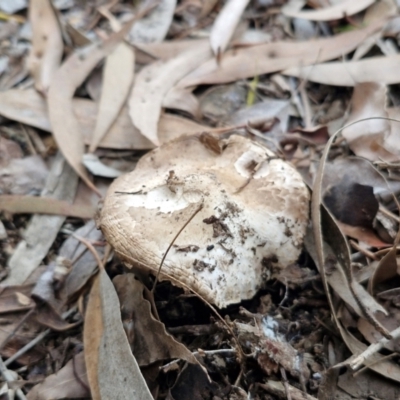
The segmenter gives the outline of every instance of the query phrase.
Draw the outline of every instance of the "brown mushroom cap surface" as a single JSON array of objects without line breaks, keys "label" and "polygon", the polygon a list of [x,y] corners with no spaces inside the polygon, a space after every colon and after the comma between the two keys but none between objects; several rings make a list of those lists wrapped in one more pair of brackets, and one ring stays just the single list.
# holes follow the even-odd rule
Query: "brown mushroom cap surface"
[{"label": "brown mushroom cap surface", "polygon": [[99,225],[108,241],[123,260],[132,266],[156,273],[164,254],[174,237],[201,205],[201,209],[178,237],[166,257],[160,275],[160,280],[171,280],[175,285],[191,289],[219,307],[223,307],[252,297],[275,271],[296,261],[300,253],[307,224],[309,209],[309,193],[301,177],[291,165],[276,157],[271,151],[259,144],[241,136],[232,136],[226,140],[220,140],[221,153],[213,152],[194,137],[182,138],[164,145],[146,154],[139,162],[135,170],[115,180],[109,189],[100,216]]}]

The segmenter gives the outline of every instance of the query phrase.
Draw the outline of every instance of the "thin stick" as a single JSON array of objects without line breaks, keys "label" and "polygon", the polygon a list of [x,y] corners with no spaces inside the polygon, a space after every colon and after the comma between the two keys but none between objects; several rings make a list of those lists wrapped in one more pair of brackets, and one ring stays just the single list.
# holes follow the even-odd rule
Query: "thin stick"
[{"label": "thin stick", "polygon": [[282,378],[283,384],[285,391],[287,400],[292,400],[291,393],[290,395],[290,390],[286,373],[285,369],[282,367],[280,367],[280,370]]},{"label": "thin stick", "polygon": [[35,307],[32,308],[27,312],[12,331],[3,341],[0,345],[0,351],[3,349],[8,342],[16,333],[26,321],[31,314],[35,311]]},{"label": "thin stick", "polygon": [[104,265],[98,253],[95,249],[93,245],[86,239],[77,235],[74,233],[72,233],[73,238],[74,237],[88,248],[89,251],[91,252],[95,259],[98,264],[99,268],[104,269]]},{"label": "thin stick", "polygon": [[389,339],[385,337],[377,342],[372,344],[364,351],[348,363],[349,367],[353,370],[356,370],[361,367],[362,364],[365,364],[368,359],[379,351],[387,344],[392,340],[398,339],[400,336],[400,327],[390,332],[392,339]]},{"label": "thin stick", "polygon": [[[35,338],[15,353],[4,362],[4,365],[7,366],[9,365],[16,360],[43,340],[51,331],[49,328],[41,333]],[[77,309],[73,308],[62,314],[62,316],[64,319],[73,314],[76,310]]]},{"label": "thin stick", "polygon": [[199,206],[191,216],[185,223],[175,236],[169,245],[161,260],[159,268],[156,275],[154,283],[152,288],[151,293],[154,293],[155,288],[158,281],[159,275],[161,271],[162,267],[162,266],[169,251],[173,245],[175,241],[181,233],[203,207],[203,203],[202,202]]}]

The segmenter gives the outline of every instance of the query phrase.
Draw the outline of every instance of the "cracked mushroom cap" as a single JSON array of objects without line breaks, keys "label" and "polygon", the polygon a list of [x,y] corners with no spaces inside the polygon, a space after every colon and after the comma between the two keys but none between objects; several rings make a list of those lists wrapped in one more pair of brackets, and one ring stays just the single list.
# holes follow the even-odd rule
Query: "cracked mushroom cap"
[{"label": "cracked mushroom cap", "polygon": [[214,140],[211,146],[195,137],[185,137],[161,146],[145,155],[139,162],[135,170],[115,180],[109,189],[100,214],[99,225],[105,236],[116,252],[127,264],[156,274],[163,256],[175,236],[196,211],[198,212],[178,236],[166,257],[159,278],[192,290],[220,308],[251,298],[275,272],[296,261],[301,250],[309,213],[309,193],[300,175],[291,165],[276,157],[270,150],[259,144],[241,136],[232,136],[226,140]]}]

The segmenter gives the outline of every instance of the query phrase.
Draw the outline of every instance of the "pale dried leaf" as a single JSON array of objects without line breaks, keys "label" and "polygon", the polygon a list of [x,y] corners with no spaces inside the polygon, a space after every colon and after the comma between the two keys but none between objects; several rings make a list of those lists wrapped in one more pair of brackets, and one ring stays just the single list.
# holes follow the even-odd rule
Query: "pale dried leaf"
[{"label": "pale dried leaf", "polygon": [[130,41],[135,42],[159,42],[163,40],[167,34],[172,21],[176,5],[176,0],[164,0],[159,2],[157,6],[149,13],[135,23],[130,32],[129,37]]},{"label": "pale dried leaf", "polygon": [[191,40],[185,39],[187,40],[168,40],[160,42],[148,43],[140,43],[135,42],[134,47],[148,54],[155,59],[167,60],[177,56],[183,52],[190,50],[199,46],[203,46],[209,41],[205,39],[195,39]]},{"label": "pale dried leaf", "polygon": [[372,119],[360,122],[351,126],[346,127],[342,132],[343,137],[347,140],[349,146],[356,155],[367,159],[371,161],[377,161],[381,159],[388,161],[395,161],[399,158],[393,153],[400,153],[400,149],[398,141],[394,143],[390,146],[385,144],[385,140],[390,133],[391,129],[390,121],[383,119],[388,116],[385,110],[386,96],[386,86],[378,80],[375,82],[367,82],[361,83],[355,86],[351,102],[352,109],[347,122],[349,124],[364,118],[375,117],[379,117],[382,119]]},{"label": "pale dried leaf", "polygon": [[67,160],[77,173],[88,186],[96,192],[97,191],[82,163],[82,157],[84,153],[84,140],[78,121],[73,112],[72,99],[75,92],[76,88],[80,86],[94,67],[106,56],[112,52],[125,36],[128,32],[133,21],[132,19],[118,32],[110,36],[107,40],[100,44],[94,44],[76,52],[68,58],[56,73],[49,88],[48,99],[48,104],[49,116],[54,136],[60,149]]},{"label": "pale dried leaf", "polygon": [[[20,241],[13,254],[8,262],[10,272],[4,283],[9,285],[22,284],[39,265],[47,254],[65,220],[65,216],[34,215],[29,224],[24,234],[24,240]],[[78,181],[78,177],[65,161],[63,157],[59,154],[54,162],[46,183],[47,184],[41,196],[45,196],[72,202],[75,196]]]},{"label": "pale dried leaf", "polygon": [[394,17],[397,13],[397,8],[396,3],[391,0],[382,0],[378,2],[373,2],[373,4],[366,10],[363,21],[364,24],[368,24],[375,20],[386,18],[384,19],[388,19],[390,17]]},{"label": "pale dried leaf", "polygon": [[7,166],[3,166],[0,170],[0,193],[5,194],[12,194],[19,195],[40,193],[44,186],[49,171],[41,156],[33,155],[23,158],[16,158],[11,160]]},{"label": "pale dried leaf", "polygon": [[356,1],[352,0],[345,0],[337,4],[336,4],[320,9],[315,10],[295,11],[291,8],[282,7],[282,13],[289,17],[306,19],[316,21],[330,21],[340,19],[349,16],[353,15],[362,11],[368,7],[376,1],[372,0],[360,0]]},{"label": "pale dried leaf", "polygon": [[137,400],[151,400],[152,397],[142,376],[140,370],[132,353],[122,325],[120,306],[118,297],[112,284],[105,271],[102,269],[94,281],[90,294],[85,317],[84,334],[84,343],[85,359],[87,367],[88,379],[90,385],[92,398],[95,400],[117,398],[123,398]]},{"label": "pale dried leaf", "polygon": [[[38,128],[48,132],[52,131],[48,117],[46,104],[43,98],[34,90],[8,90],[10,91],[0,92],[0,114],[12,119]],[[129,116],[127,107],[123,107],[117,119],[100,144],[101,147],[113,149],[150,149],[155,146],[147,139],[141,135],[133,125]],[[204,125],[199,124],[189,119],[169,114],[163,114],[160,118],[158,126],[159,138],[162,144],[168,142],[184,134],[197,133],[212,129]],[[73,98],[73,110],[79,122],[84,138],[85,144],[90,144],[90,139],[94,128],[97,111],[96,103],[87,99]]]},{"label": "pale dried leaf", "polygon": [[87,375],[85,365],[84,355],[82,351],[72,359],[60,370],[55,374],[50,375],[41,383],[37,385],[28,393],[27,398],[29,400],[55,400],[68,398],[73,399],[85,398],[90,396],[88,389]]},{"label": "pale dried leaf", "polygon": [[357,61],[343,62],[332,62],[321,64],[316,64],[311,66],[299,67],[295,66],[284,70],[282,74],[304,78],[310,81],[328,85],[341,86],[355,86],[363,82],[379,82],[383,84],[396,84],[400,82],[400,76],[397,70],[400,60],[400,55],[391,55],[393,56],[373,57]]},{"label": "pale dried leaf", "polygon": [[196,96],[192,94],[192,88],[182,88],[175,86],[170,89],[166,94],[162,102],[162,106],[166,108],[180,110],[185,112],[191,115],[195,118],[200,118],[200,114],[201,115],[199,102]]},{"label": "pale dried leaf", "polygon": [[134,124],[145,137],[158,146],[160,142],[158,135],[158,122],[160,117],[163,98],[172,87],[181,79],[198,65],[210,57],[210,49],[208,43],[206,45],[183,53],[176,57],[166,62],[159,61],[143,68],[137,76],[134,85],[129,101],[130,115]]},{"label": "pale dried leaf", "polygon": [[86,206],[80,205],[76,206],[65,201],[46,197],[41,197],[22,195],[24,196],[12,195],[2,195],[0,198],[0,210],[12,213],[37,214],[60,215],[88,219],[93,217],[96,209],[91,205]]},{"label": "pale dried leaf", "polygon": [[32,28],[32,48],[28,60],[28,67],[34,79],[36,88],[39,92],[46,93],[53,77],[60,65],[63,53],[63,42],[60,27],[51,2],[50,0],[31,0],[29,7],[29,17]]},{"label": "pale dried leaf", "polygon": [[228,0],[218,15],[214,22],[210,35],[210,45],[216,57],[220,56],[227,48],[237,26],[244,11],[250,0]]},{"label": "pale dried leaf", "polygon": [[121,175],[123,171],[120,171],[112,167],[108,166],[101,162],[97,155],[93,154],[83,154],[83,163],[88,170],[94,175],[109,178],[115,178]]},{"label": "pale dried leaf", "polygon": [[90,152],[94,152],[96,148],[112,125],[117,117],[127,97],[133,80],[135,59],[134,55],[134,51],[128,44],[122,43],[116,47],[112,53],[107,56],[105,63],[103,75],[103,84],[96,122],[96,124],[89,149]]},{"label": "pale dried leaf", "polygon": [[317,62],[321,62],[339,57],[352,51],[371,35],[383,26],[384,21],[380,20],[373,23],[366,28],[340,34],[332,37],[299,42],[281,41],[232,50],[226,52],[219,65],[214,59],[207,61],[180,82],[180,86],[184,87],[204,84],[225,83],[281,70],[300,65],[313,65]]}]

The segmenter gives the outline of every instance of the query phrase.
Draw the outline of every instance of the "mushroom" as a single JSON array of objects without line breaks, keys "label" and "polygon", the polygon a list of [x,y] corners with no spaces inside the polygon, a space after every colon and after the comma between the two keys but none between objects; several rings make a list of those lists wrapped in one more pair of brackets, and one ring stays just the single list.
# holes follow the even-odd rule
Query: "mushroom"
[{"label": "mushroom", "polygon": [[301,251],[309,214],[309,192],[298,172],[288,163],[280,159],[267,148],[245,137],[234,135],[227,139],[218,139],[204,135],[183,137],[166,144],[146,154],[138,163],[135,170],[116,179],[110,187],[104,201],[98,223],[106,238],[121,258],[131,267],[157,274],[161,261],[172,241],[176,238],[165,258],[159,276],[159,280],[168,280],[178,286],[191,290],[221,308],[253,297],[266,281],[283,268],[296,261]]}]

